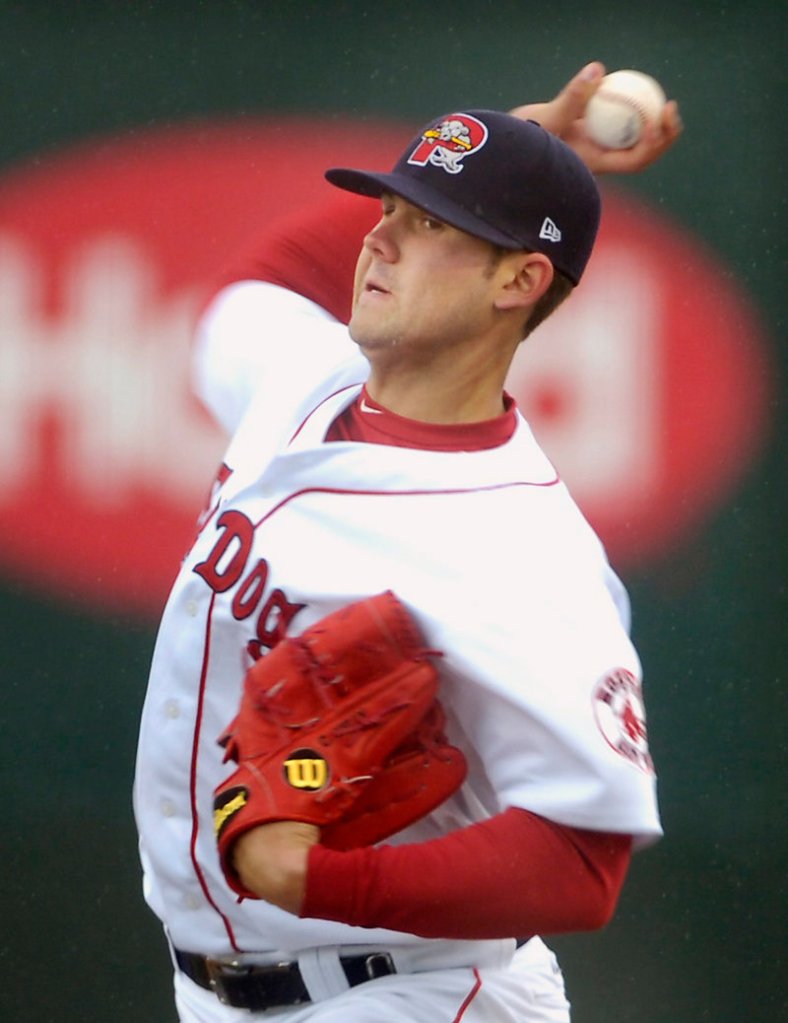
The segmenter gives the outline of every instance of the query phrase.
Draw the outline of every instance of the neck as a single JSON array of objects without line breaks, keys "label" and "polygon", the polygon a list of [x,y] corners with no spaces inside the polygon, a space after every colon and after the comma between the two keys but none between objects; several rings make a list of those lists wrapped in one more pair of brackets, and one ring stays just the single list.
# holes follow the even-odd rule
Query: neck
[{"label": "neck", "polygon": [[488,380],[481,384],[477,376],[459,380],[456,374],[450,379],[446,378],[437,380],[421,372],[405,372],[389,373],[376,371],[374,367],[365,387],[371,398],[387,409],[405,418],[436,424],[455,424],[480,422],[495,418],[503,413],[503,379]]},{"label": "neck", "polygon": [[384,407],[403,417],[433,424],[455,424],[481,422],[497,417],[504,412],[503,395],[504,385],[517,344],[490,344],[455,346],[409,357],[395,348],[364,352],[372,368],[366,386],[370,397]]}]

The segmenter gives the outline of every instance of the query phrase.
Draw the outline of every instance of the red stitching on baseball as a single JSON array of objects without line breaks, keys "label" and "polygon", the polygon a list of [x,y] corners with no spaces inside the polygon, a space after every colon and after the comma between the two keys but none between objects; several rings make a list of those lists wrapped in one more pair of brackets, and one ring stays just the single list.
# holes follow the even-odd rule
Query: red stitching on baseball
[{"label": "red stitching on baseball", "polygon": [[641,105],[639,101],[627,95],[615,91],[601,90],[596,94],[602,97],[600,98],[620,101],[633,108],[643,121],[648,121],[650,116],[648,111]]}]

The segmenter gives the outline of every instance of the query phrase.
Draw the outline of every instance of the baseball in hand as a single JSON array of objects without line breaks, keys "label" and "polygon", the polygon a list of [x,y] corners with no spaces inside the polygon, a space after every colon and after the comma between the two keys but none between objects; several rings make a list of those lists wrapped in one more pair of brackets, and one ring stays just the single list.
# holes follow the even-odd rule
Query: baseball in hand
[{"label": "baseball in hand", "polygon": [[599,145],[612,149],[628,149],[636,144],[646,123],[659,120],[666,98],[664,91],[654,78],[635,70],[618,70],[605,76],[596,92],[587,105],[585,116],[585,127],[590,138]]}]

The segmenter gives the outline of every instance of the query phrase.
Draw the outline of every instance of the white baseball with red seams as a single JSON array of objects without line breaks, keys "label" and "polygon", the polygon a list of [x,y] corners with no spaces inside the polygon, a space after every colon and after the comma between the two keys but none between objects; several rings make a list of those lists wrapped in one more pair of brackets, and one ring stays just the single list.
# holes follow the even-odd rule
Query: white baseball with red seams
[{"label": "white baseball with red seams", "polygon": [[666,101],[664,90],[654,78],[640,71],[625,69],[607,74],[589,102],[585,114],[585,126],[590,139],[609,149],[627,149],[636,144],[646,123],[658,121]]}]

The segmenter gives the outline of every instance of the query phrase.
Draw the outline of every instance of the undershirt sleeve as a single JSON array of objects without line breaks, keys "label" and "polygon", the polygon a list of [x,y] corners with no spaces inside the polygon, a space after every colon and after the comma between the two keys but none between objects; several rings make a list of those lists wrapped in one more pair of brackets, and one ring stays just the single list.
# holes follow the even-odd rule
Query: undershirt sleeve
[{"label": "undershirt sleeve", "polygon": [[221,272],[202,311],[194,338],[192,356],[194,389],[199,398],[228,433],[234,432],[260,381],[297,349],[297,358],[313,367],[357,353],[342,326],[350,319],[355,265],[365,236],[380,217],[380,202],[336,190],[319,204],[306,207],[267,226]]},{"label": "undershirt sleeve", "polygon": [[299,916],[331,920],[371,928],[381,927],[431,938],[475,939],[528,936],[597,929],[607,923],[613,914],[630,860],[631,836],[590,831],[559,825],[521,809],[512,808],[490,819],[428,842],[398,846],[383,845],[339,852],[317,845],[310,850],[305,898]]},{"label": "undershirt sleeve", "polygon": [[316,206],[311,206],[279,220],[270,226],[226,267],[216,284],[216,291],[232,283],[244,280],[260,280],[286,288],[316,303],[342,323],[349,322],[356,261],[364,238],[380,217],[380,201],[338,191]]}]

